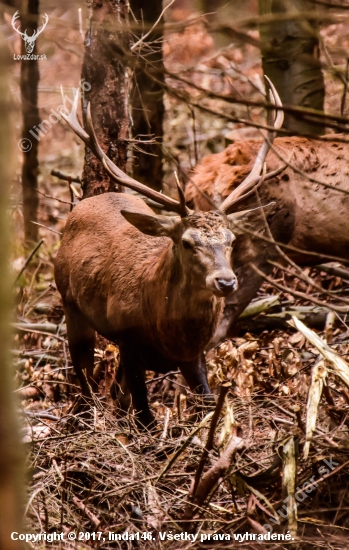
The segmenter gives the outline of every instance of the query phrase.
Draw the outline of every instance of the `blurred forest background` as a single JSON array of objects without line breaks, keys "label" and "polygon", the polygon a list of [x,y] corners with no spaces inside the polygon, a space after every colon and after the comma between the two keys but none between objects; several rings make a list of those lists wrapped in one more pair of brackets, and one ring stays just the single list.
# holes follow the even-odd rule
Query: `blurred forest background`
[{"label": "blurred forest background", "polygon": [[[2,37],[1,164],[8,187],[12,233],[10,282],[2,288],[5,302],[14,287],[15,305],[11,319],[15,337],[9,348],[15,367],[12,377],[8,358],[7,379],[0,393],[0,466],[0,510],[8,510],[8,518],[0,519],[0,548],[16,548],[8,539],[9,526],[18,523],[35,532],[150,531],[155,541],[142,541],[142,548],[180,548],[159,542],[158,531],[196,529],[212,533],[265,533],[265,523],[277,532],[290,531],[304,548],[346,548],[349,525],[349,482],[348,433],[349,390],[331,373],[326,384],[317,364],[319,349],[302,332],[291,329],[286,321],[293,313],[319,331],[340,358],[349,356],[349,334],[345,314],[336,317],[328,306],[328,290],[345,300],[349,299],[349,272],[339,263],[323,269],[303,269],[325,290],[314,292],[309,284],[275,267],[273,280],[283,284],[287,291],[280,291],[268,280],[257,295],[258,306],[242,318],[234,338],[224,342],[207,355],[211,388],[218,393],[221,382],[228,379],[234,385],[225,403],[209,463],[212,467],[225,453],[228,434],[243,435],[246,448],[223,472],[218,485],[196,515],[186,507],[187,518],[183,524],[184,503],[207,437],[207,429],[188,423],[187,398],[179,375],[147,379],[152,406],[162,427],[159,447],[150,434],[138,434],[131,420],[128,430],[113,418],[109,389],[118,360],[118,348],[100,338],[95,356],[100,395],[92,424],[82,421],[74,434],[63,423],[77,390],[68,352],[63,311],[53,278],[53,262],[71,205],[82,197],[116,189],[99,165],[58,115],[64,98],[68,109],[80,84],[83,110],[90,100],[98,138],[116,164],[141,181],[176,197],[175,169],[185,186],[195,165],[207,154],[218,153],[234,141],[260,137],[267,120],[263,73],[269,74],[287,108],[282,134],[321,137],[331,132],[348,132],[349,32],[349,4],[343,0],[260,0],[230,1],[217,0],[131,1],[96,2],[31,0],[0,3]],[[285,472],[292,465],[298,489],[319,473],[324,459],[336,464],[298,506],[298,514],[280,512],[289,491]],[[317,420],[311,452],[298,459],[298,449],[304,447],[311,381],[318,383],[319,401],[312,413]],[[26,44],[17,29],[30,35],[43,24],[46,13],[49,21],[37,38],[34,53],[46,58],[38,61],[21,61],[16,57],[26,54]],[[27,492],[19,488],[12,507],[8,506],[11,476],[20,481],[25,461]],[[77,548],[127,548],[132,546],[83,539]],[[315,296],[322,303],[318,307],[296,292]],[[9,404],[13,377],[17,401]],[[20,413],[20,430],[10,413],[14,410]],[[3,347],[8,349],[5,319],[4,324]],[[171,461],[178,448],[181,454],[174,467]],[[17,440],[26,443],[22,455]],[[285,448],[291,434],[292,451]],[[257,548],[257,543],[247,543],[246,548]]]}]

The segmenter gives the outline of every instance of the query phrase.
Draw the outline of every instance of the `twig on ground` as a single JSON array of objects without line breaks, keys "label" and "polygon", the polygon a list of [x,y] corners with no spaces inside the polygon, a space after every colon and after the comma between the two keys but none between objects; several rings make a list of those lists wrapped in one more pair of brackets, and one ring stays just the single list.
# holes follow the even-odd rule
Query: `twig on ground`
[{"label": "twig on ground", "polygon": [[197,489],[195,497],[192,502],[188,504],[184,513],[183,519],[188,520],[192,519],[198,506],[202,506],[210,493],[218,482],[220,478],[224,476],[231,465],[232,460],[236,452],[244,448],[245,444],[241,437],[233,436],[219,459],[214,464],[204,475],[201,479]]},{"label": "twig on ground", "polygon": [[190,501],[194,499],[208,456],[213,447],[214,440],[214,436],[215,432],[221,412],[224,402],[226,396],[231,387],[231,382],[223,382],[221,386],[219,397],[216,406],[211,422],[207,439],[206,444],[203,450],[202,454],[195,476],[193,488],[189,497]]},{"label": "twig on ground", "polygon": [[345,280],[349,281],[349,270],[336,266],[331,266],[327,264],[320,264],[313,267],[318,270],[323,271],[331,275],[334,275],[340,277]]},{"label": "twig on ground", "polygon": [[79,509],[87,516],[96,528],[98,528],[101,522],[87,507],[78,497],[74,496],[73,495],[72,500],[77,507]]},{"label": "twig on ground", "polygon": [[167,407],[166,406],[165,413],[164,424],[162,433],[160,437],[160,442],[159,447],[163,446],[167,435],[168,430],[168,426],[170,417],[170,409]]},{"label": "twig on ground", "polygon": [[198,426],[194,428],[179,449],[175,453],[166,465],[159,475],[156,481],[157,482],[167,473],[179,457],[185,450],[189,445],[194,436],[203,428],[205,427],[208,422],[213,416],[214,412],[209,412],[205,417]]}]

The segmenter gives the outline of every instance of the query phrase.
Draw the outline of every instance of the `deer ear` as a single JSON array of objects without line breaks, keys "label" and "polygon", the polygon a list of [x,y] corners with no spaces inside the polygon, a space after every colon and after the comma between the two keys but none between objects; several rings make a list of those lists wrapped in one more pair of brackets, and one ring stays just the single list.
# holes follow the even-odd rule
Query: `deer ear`
[{"label": "deer ear", "polygon": [[241,221],[251,212],[256,209],[249,209],[251,210],[247,210],[241,211],[227,215],[228,220],[234,225],[238,224]]},{"label": "deer ear", "polygon": [[269,204],[260,206],[252,209],[237,212],[233,213],[227,215],[228,220],[234,225],[238,224],[241,221],[250,213],[254,211],[255,211],[257,215],[257,219],[260,215],[260,211],[263,207],[265,214],[268,214],[271,209],[275,204],[275,202],[270,202]]},{"label": "deer ear", "polygon": [[181,223],[181,218],[178,216],[172,216],[150,215],[142,213],[123,210],[121,210],[121,213],[126,220],[140,231],[145,234],[152,236],[166,236],[175,240],[178,232],[178,229]]}]

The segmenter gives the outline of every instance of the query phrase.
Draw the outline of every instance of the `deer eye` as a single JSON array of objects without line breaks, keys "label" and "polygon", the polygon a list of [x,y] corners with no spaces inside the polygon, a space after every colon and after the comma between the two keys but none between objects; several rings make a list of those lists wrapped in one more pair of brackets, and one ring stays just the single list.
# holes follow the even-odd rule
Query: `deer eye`
[{"label": "deer eye", "polygon": [[182,243],[183,241],[183,247],[186,249],[192,249],[193,247],[191,243],[187,240],[183,240]]}]

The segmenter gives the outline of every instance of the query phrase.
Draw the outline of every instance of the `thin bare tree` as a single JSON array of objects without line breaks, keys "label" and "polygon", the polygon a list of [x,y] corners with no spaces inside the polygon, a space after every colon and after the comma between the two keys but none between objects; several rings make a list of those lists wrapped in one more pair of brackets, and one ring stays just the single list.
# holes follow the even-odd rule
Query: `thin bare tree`
[{"label": "thin bare tree", "polygon": [[[38,241],[38,226],[31,222],[37,222],[37,213],[39,202],[37,189],[38,185],[38,181],[37,177],[39,168],[38,155],[39,142],[34,139],[30,139],[29,131],[36,127],[40,124],[40,120],[38,104],[39,67],[38,62],[34,57],[34,59],[21,61],[20,83],[22,111],[22,147],[23,153],[22,176],[23,211],[25,240],[30,243]],[[39,0],[27,0],[23,5],[20,12],[20,28],[27,31],[27,35],[32,36],[39,26]],[[21,55],[27,55],[26,44],[24,40],[21,41]]]}]

